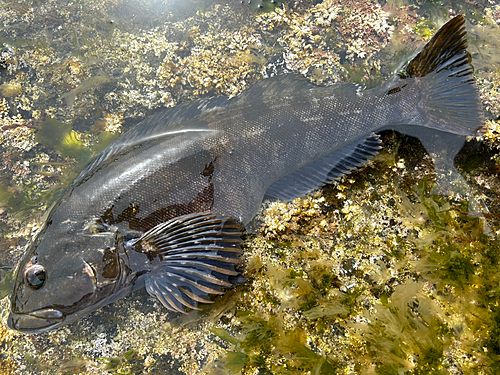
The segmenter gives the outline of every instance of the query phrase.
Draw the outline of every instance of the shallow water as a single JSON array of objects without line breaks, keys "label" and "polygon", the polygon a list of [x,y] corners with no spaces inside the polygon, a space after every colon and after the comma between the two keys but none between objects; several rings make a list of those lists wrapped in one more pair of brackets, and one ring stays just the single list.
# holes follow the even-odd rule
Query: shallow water
[{"label": "shallow water", "polygon": [[[0,1],[0,42],[4,47],[0,60],[0,349],[0,374],[148,373],[189,374],[295,374],[496,373],[500,357],[499,219],[500,117],[500,6],[487,2],[377,1],[293,1],[260,3],[209,1],[94,1],[66,3],[58,0],[42,4],[32,1]],[[298,72],[319,85],[349,80],[373,88],[390,77],[451,15],[465,14],[472,61],[485,110],[484,140],[469,139],[454,162],[476,195],[470,203],[456,176],[442,176],[418,139],[387,131],[383,133],[384,151],[368,166],[310,196],[290,203],[265,202],[253,232],[245,241],[245,282],[198,311],[181,317],[168,311],[142,290],[57,331],[27,336],[7,329],[11,271],[41,226],[44,209],[67,187],[91,157],[147,115],[159,109],[198,98],[219,95],[234,96],[268,75]],[[449,138],[435,141],[438,156],[450,151]]]}]

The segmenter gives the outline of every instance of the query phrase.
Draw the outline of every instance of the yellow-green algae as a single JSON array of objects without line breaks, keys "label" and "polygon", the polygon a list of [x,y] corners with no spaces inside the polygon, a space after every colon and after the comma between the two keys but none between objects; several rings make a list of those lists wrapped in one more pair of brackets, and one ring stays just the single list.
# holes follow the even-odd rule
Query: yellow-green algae
[{"label": "yellow-green algae", "polygon": [[[120,16],[130,3],[114,1],[61,4],[54,2],[35,11],[28,2],[2,3],[4,25],[10,25],[14,54],[3,62],[8,79],[2,82],[2,182],[6,184],[8,198],[0,209],[0,264],[14,265],[24,249],[23,238],[31,239],[39,230],[41,210],[50,203],[50,191],[76,174],[68,165],[80,166],[108,140],[153,109],[205,95],[236,95],[264,75],[293,71],[302,73],[315,82],[327,84],[344,79],[373,85],[388,77],[423,40],[415,28],[419,20],[430,18],[435,25],[442,24],[447,14],[465,11],[470,20],[470,48],[489,121],[485,133],[488,149],[480,149],[494,164],[461,165],[468,179],[491,211],[486,217],[491,235],[483,235],[483,218],[466,215],[467,204],[459,198],[440,197],[429,193],[434,177],[431,160],[423,151],[414,155],[419,143],[387,133],[384,138],[386,150],[367,168],[319,192],[289,204],[267,202],[259,217],[263,227],[245,241],[245,283],[230,291],[202,311],[179,317],[166,311],[142,290],[59,331],[36,335],[19,335],[7,330],[4,323],[9,301],[1,300],[0,347],[0,369],[6,373],[79,373],[260,374],[443,373],[488,374],[498,370],[500,312],[498,308],[498,207],[498,97],[498,26],[494,18],[499,6],[451,2],[392,2],[383,6],[375,1],[328,1],[318,2],[292,2],[269,13],[243,13],[238,3],[201,6],[204,10],[182,17],[166,14],[145,24],[140,16],[132,22]],[[28,220],[11,208],[27,202],[37,203]],[[30,23],[32,34],[20,34]],[[148,3],[132,5],[148,11]]]},{"label": "yellow-green algae", "polygon": [[500,152],[497,150],[500,150],[500,121],[490,120],[486,122],[484,128],[484,132],[483,136],[485,143],[487,143],[491,149],[496,151],[492,158],[496,162],[498,171],[500,168]]},{"label": "yellow-green algae", "polygon": [[[15,336],[15,333],[7,328],[4,324],[0,324],[0,375],[11,375],[17,367],[12,359],[9,357],[8,353],[13,343],[13,340]],[[3,321],[6,317],[5,312],[5,308],[0,309],[0,317]],[[7,299],[3,297],[3,300],[0,300],[0,304],[7,305]]]}]

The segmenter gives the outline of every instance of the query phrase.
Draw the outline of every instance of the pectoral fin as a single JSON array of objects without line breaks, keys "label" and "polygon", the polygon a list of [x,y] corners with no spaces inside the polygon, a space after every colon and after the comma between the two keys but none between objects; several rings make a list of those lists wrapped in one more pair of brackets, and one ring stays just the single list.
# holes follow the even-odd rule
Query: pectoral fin
[{"label": "pectoral fin", "polygon": [[181,216],[159,225],[144,234],[134,246],[152,258],[152,266],[150,274],[146,278],[146,290],[153,296],[157,297],[166,308],[173,311],[185,313],[185,308],[198,309],[197,302],[210,303],[214,302],[209,299],[209,294],[223,294],[222,288],[233,286],[238,275],[235,266],[239,261],[241,237],[240,224],[237,220],[210,213],[196,213]]}]

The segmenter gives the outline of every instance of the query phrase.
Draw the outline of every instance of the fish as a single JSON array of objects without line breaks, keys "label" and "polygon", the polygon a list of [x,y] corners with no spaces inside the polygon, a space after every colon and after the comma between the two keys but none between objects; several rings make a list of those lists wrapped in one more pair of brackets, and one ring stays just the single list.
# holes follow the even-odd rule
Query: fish
[{"label": "fish", "polygon": [[291,74],[264,79],[234,98],[219,97],[194,101],[160,111],[146,118],[114,142],[86,166],[63,196],[48,210],[44,227],[28,247],[16,269],[8,322],[9,328],[26,333],[39,333],[66,325],[141,288],[160,301],[166,309],[180,313],[201,308],[200,304],[214,303],[212,298],[241,283],[242,236],[265,198],[290,200],[307,194],[361,167],[380,152],[382,146],[379,132],[384,129],[405,129],[417,135],[428,129],[462,139],[476,133],[483,123],[481,105],[468,52],[464,16],[458,15],[442,26],[425,46],[390,79],[378,87],[368,90],[346,83],[329,86],[318,86]]},{"label": "fish", "polygon": [[88,78],[82,82],[79,86],[61,95],[60,98],[64,100],[67,106],[72,107],[78,95],[80,95],[90,90],[91,89],[96,88],[106,83],[110,82],[109,76],[105,73],[100,73],[102,74]]}]

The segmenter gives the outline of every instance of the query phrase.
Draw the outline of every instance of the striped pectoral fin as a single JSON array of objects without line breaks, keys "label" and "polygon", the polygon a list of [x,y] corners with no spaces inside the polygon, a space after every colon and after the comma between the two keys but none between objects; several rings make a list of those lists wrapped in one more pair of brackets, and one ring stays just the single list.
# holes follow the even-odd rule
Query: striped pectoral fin
[{"label": "striped pectoral fin", "polygon": [[231,287],[242,279],[235,267],[240,261],[241,226],[238,220],[210,213],[196,213],[181,216],[159,225],[144,234],[137,242],[136,246],[153,258],[151,272],[146,278],[146,288],[149,294],[158,298],[165,307],[173,311],[185,313],[185,308],[198,309],[198,303],[212,303],[209,297],[212,294],[223,294],[223,288]]}]

